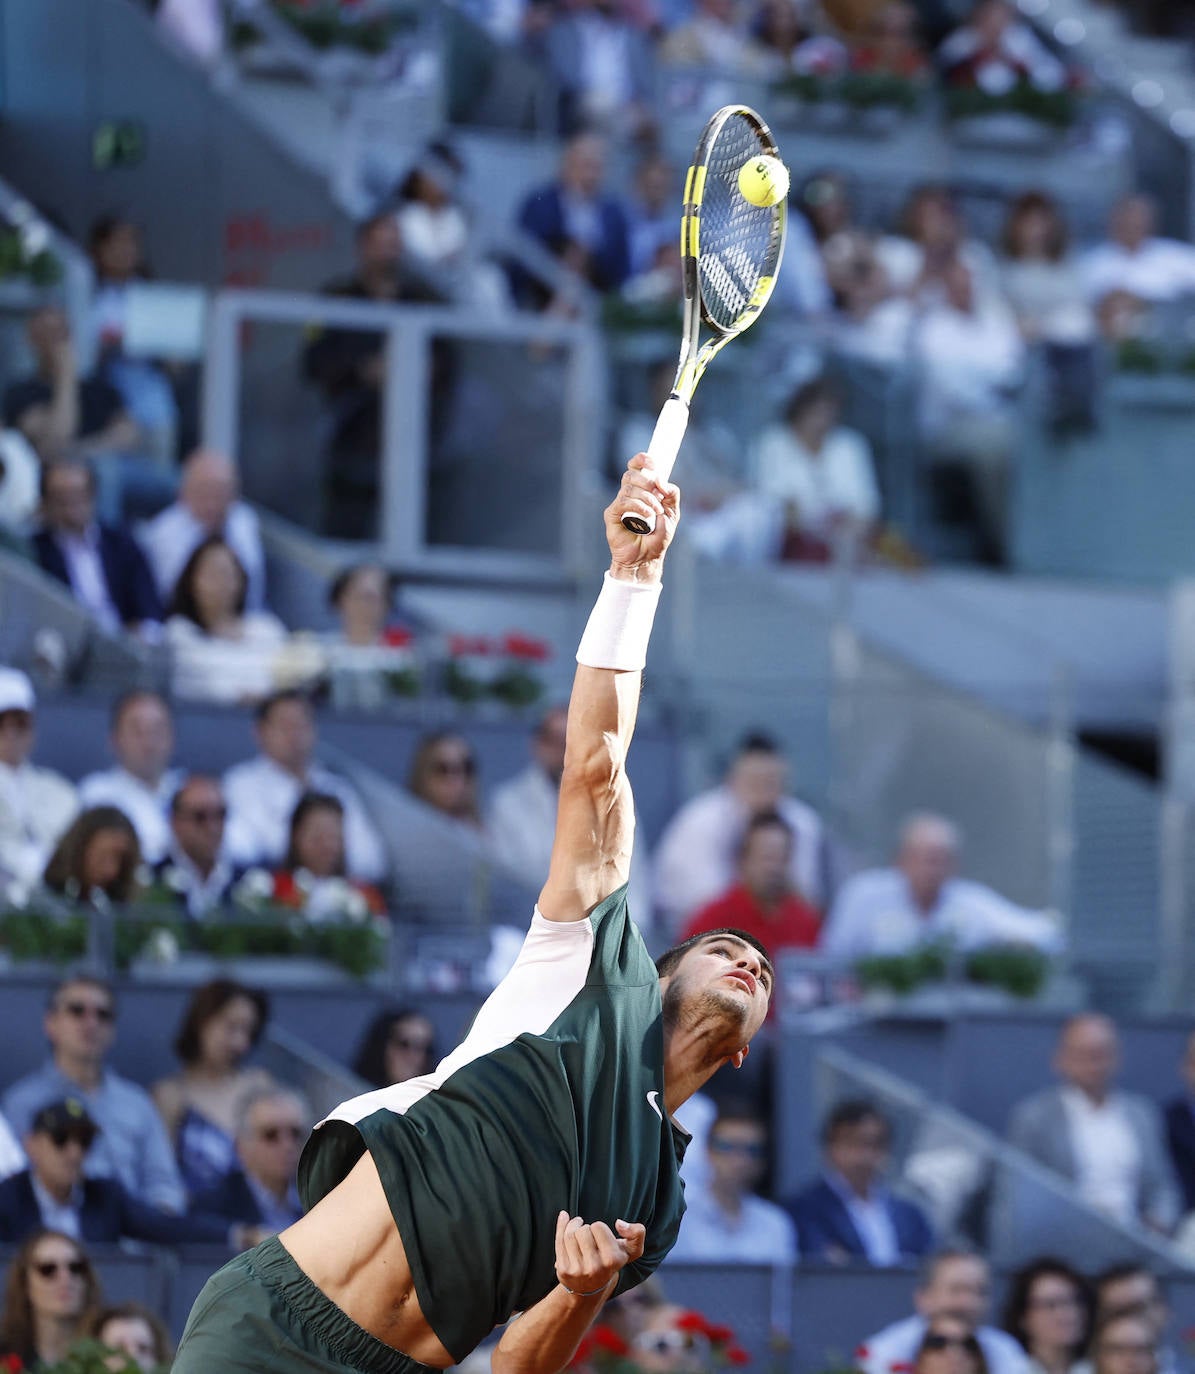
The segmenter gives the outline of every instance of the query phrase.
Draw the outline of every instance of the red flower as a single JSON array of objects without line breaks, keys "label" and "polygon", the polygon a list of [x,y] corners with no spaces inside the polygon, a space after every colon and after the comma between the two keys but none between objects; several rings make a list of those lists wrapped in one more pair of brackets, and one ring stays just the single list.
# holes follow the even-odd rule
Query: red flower
[{"label": "red flower", "polygon": [[674,1323],[676,1330],[697,1333],[709,1338],[710,1326],[705,1317],[700,1313],[693,1311],[685,1311]]},{"label": "red flower", "polygon": [[719,1324],[707,1323],[705,1334],[713,1344],[726,1344],[732,1342],[734,1338],[733,1330],[728,1326]]},{"label": "red flower", "polygon": [[856,1347],[854,1354],[854,1358],[858,1361],[864,1361],[868,1359],[869,1355],[869,1351],[866,1344],[861,1344]]},{"label": "red flower", "polygon": [[304,907],[306,899],[296,882],[294,876],[291,872],[283,870],[278,872],[274,876],[274,886],[272,896],[272,900],[280,905],[300,910]]},{"label": "red flower", "polygon": [[490,640],[483,636],[469,636],[461,634],[454,634],[449,637],[449,653],[453,658],[473,655],[482,656],[489,656],[493,651],[493,646]]},{"label": "red flower", "polygon": [[739,1366],[743,1366],[751,1362],[751,1357],[748,1352],[736,1344],[731,1344],[726,1352],[726,1360],[732,1365]]},{"label": "red flower", "polygon": [[22,1374],[24,1367],[22,1360],[17,1354],[13,1353],[0,1359],[0,1368],[2,1368],[10,1374]]},{"label": "red flower", "polygon": [[594,1348],[605,1351],[617,1357],[621,1357],[629,1354],[629,1347],[617,1334],[614,1330],[605,1325],[599,1325],[590,1332]]},{"label": "red flower", "polygon": [[505,636],[502,646],[503,653],[509,657],[529,661],[542,662],[551,657],[551,649],[547,642],[515,632],[510,632]]},{"label": "red flower", "polygon": [[397,648],[410,646],[415,641],[412,631],[404,627],[390,627],[383,631],[382,642],[384,646]]}]

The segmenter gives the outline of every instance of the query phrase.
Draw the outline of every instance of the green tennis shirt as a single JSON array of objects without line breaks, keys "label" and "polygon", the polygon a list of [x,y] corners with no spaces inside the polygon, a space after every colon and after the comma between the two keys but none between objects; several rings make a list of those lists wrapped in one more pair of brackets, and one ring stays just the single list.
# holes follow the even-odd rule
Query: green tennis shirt
[{"label": "green tennis shirt", "polygon": [[675,1243],[685,1204],[678,1169],[689,1137],[668,1120],[664,1107],[662,1004],[654,963],[627,912],[625,885],[600,904],[586,921],[549,922],[537,910],[515,965],[483,1005],[465,1041],[429,1075],[347,1101],[315,1130],[303,1153],[298,1174],[302,1201],[310,1208],[342,1180],[367,1148],[374,1159],[409,1262],[423,1315],[458,1363],[496,1326],[539,1301],[555,1286],[554,1235],[560,1209],[589,1222],[642,1222],[647,1230],[645,1253],[619,1275],[618,1293],[634,1286],[652,1273]]}]

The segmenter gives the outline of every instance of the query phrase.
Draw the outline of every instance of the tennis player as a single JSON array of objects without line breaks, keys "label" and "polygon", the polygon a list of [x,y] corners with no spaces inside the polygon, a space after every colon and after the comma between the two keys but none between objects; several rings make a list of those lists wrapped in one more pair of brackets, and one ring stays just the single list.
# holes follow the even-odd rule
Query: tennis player
[{"label": "tennis player", "polygon": [[[420,1374],[459,1362],[498,1325],[508,1323],[493,1355],[495,1374],[555,1374],[566,1365],[604,1301],[646,1279],[674,1244],[685,1205],[678,1169],[687,1138],[670,1115],[724,1063],[740,1065],[767,1012],[774,974],[765,950],[735,931],[704,934],[652,962],[625,906],[634,809],[625,766],[666,553],[679,519],[678,489],[656,479],[642,453],[632,460],[604,520],[612,562],[581,642],[568,717],[566,756],[550,870],[520,956],[480,1011],[465,1041],[426,1076],[349,1100],[313,1131],[300,1163],[300,1190],[309,1212],[292,1227],[228,1264],[206,1284],[194,1307],[173,1367],[175,1374],[358,1370],[378,1374]],[[652,534],[629,534],[621,517],[654,514]]]}]

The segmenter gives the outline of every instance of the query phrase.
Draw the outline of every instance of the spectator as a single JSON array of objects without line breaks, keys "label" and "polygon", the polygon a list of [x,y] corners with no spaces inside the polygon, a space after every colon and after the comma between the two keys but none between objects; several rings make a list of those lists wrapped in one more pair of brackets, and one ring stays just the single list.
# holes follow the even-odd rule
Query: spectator
[{"label": "spectator", "polygon": [[97,371],[119,394],[125,408],[148,440],[155,454],[167,463],[173,464],[179,412],[171,382],[162,367],[147,358],[127,356],[124,350],[130,286],[148,277],[140,231],[132,222],[117,215],[105,215],[94,222],[89,233],[89,250],[95,275],[95,290],[89,322],[98,357]]},{"label": "spectator", "polygon": [[190,920],[201,920],[227,906],[241,871],[228,856],[225,844],[227,808],[219,779],[202,774],[190,774],[176,790],[170,804],[170,841],[166,855],[154,869],[155,886],[184,909]]},{"label": "spectator", "polygon": [[79,801],[83,807],[116,806],[128,817],[136,830],[142,857],[151,865],[161,862],[167,850],[170,836],[166,816],[168,806],[180,783],[180,771],[169,766],[174,750],[174,729],[170,707],[160,693],[139,687],[122,694],[113,705],[108,743],[118,766],[86,776],[79,785]]},{"label": "spectator", "polygon": [[353,1072],[360,1078],[378,1088],[389,1087],[430,1072],[437,1062],[433,1025],[425,1015],[411,1008],[382,1011],[372,1020],[363,1037],[352,1066]]},{"label": "spectator", "polygon": [[988,1365],[978,1338],[965,1320],[953,1314],[941,1314],[930,1320],[920,1343],[913,1365],[914,1374],[988,1374]]},{"label": "spectator", "polygon": [[479,830],[481,822],[477,782],[477,764],[472,749],[462,737],[449,732],[437,732],[425,736],[418,742],[412,761],[407,785],[411,794],[431,808],[464,825]]},{"label": "spectator", "polygon": [[889,868],[868,870],[855,875],[842,886],[823,934],[822,947],[829,956],[847,963],[867,957],[902,954],[923,943],[947,939],[966,951],[994,944],[1027,944],[1052,953],[1061,947],[1061,936],[1051,915],[1020,908],[982,884],[955,877],[961,841],[956,827],[943,817],[917,812],[904,823],[895,864]]},{"label": "spectator", "polygon": [[1018,1340],[1029,1358],[1030,1374],[1090,1374],[1090,1367],[1085,1359],[1092,1317],[1092,1295],[1085,1278],[1062,1260],[1046,1257],[1025,1266],[1012,1276],[1003,1316],[1004,1329]]},{"label": "spectator", "polygon": [[[59,306],[47,305],[34,310],[27,319],[27,338],[35,363],[35,372],[8,385],[3,397],[4,424],[21,432],[44,461],[58,459],[68,451],[93,457],[120,456],[136,452],[142,444],[140,429],[125,409],[118,391],[97,376],[79,377],[76,354],[65,312]],[[119,506],[104,512],[109,519],[119,519]]]},{"label": "spectator", "polygon": [[81,811],[60,839],[46,866],[43,881],[45,887],[72,902],[98,907],[113,903],[122,904],[133,900],[139,890],[140,849],[135,829],[124,813],[114,806],[98,806]]},{"label": "spectator", "polygon": [[145,1374],[168,1369],[174,1356],[168,1330],[160,1318],[146,1306],[137,1302],[126,1302],[117,1306],[101,1307],[92,1313],[86,1325],[86,1333],[112,1351],[125,1355]]},{"label": "spectator", "polygon": [[43,1365],[52,1366],[62,1359],[82,1333],[85,1315],[102,1300],[99,1281],[85,1252],[75,1239],[58,1231],[46,1229],[34,1233],[20,1247],[8,1268],[0,1327],[0,1362],[16,1356],[18,1369],[33,1370]]},{"label": "spectator", "polygon": [[369,883],[384,879],[387,864],[384,846],[362,802],[349,782],[314,761],[317,739],[314,713],[308,700],[298,691],[284,691],[266,698],[256,710],[257,757],[232,768],[225,777],[225,790],[231,814],[230,829],[241,851],[236,856],[242,863],[262,863],[272,868],[281,864],[286,854],[289,828],[296,805],[304,792],[314,791],[338,796],[345,808],[346,861],[348,874]]},{"label": "spectator", "polygon": [[567,709],[561,705],[547,710],[537,723],[531,738],[531,761],[524,770],[495,789],[486,827],[493,856],[524,884],[538,890],[546,878],[551,854],[559,791],[564,764]]},{"label": "spectator", "polygon": [[15,428],[0,429],[0,545],[14,545],[23,550],[27,536],[31,533],[39,501],[40,464],[38,457],[25,437]]},{"label": "spectator", "polygon": [[85,1159],[99,1131],[80,1100],[69,1098],[42,1108],[35,1116],[24,1142],[30,1167],[0,1183],[0,1242],[15,1243],[42,1229],[51,1228],[89,1243],[112,1243],[125,1238],[164,1244],[225,1242],[228,1234],[225,1224],[210,1219],[178,1216],[138,1201],[114,1178],[84,1178]]},{"label": "spectator", "polygon": [[391,682],[393,675],[415,671],[411,631],[403,626],[389,624],[398,578],[378,563],[358,563],[342,569],[332,581],[328,598],[340,621],[339,631],[322,637],[331,677],[334,703],[366,707],[377,707],[395,690]]},{"label": "spectator", "polygon": [[0,1181],[25,1168],[26,1160],[23,1150],[7,1121],[0,1113]]},{"label": "spectator", "polygon": [[1184,1091],[1165,1105],[1165,1119],[1168,1145],[1174,1172],[1181,1189],[1183,1212],[1195,1211],[1195,1032],[1188,1037],[1181,1067]]},{"label": "spectator", "polygon": [[810,949],[817,944],[820,927],[820,913],[793,890],[791,874],[795,840],[792,828],[778,812],[766,812],[751,816],[739,847],[736,883],[730,890],[702,909],[689,922],[682,934],[682,940],[712,930],[731,928],[745,930],[774,954],[786,949]]},{"label": "spectator", "polygon": [[655,266],[661,249],[673,250],[677,238],[679,217],[677,209],[677,172],[666,157],[657,152],[651,152],[641,159],[634,172],[632,197],[627,207],[631,275],[636,276],[649,271]]},{"label": "spectator", "polygon": [[1092,1349],[1094,1374],[1158,1374],[1162,1367],[1162,1361],[1155,1332],[1146,1314],[1135,1309],[1123,1309],[1112,1313],[1099,1321]]},{"label": "spectator", "polygon": [[1096,357],[1097,319],[1087,299],[1078,266],[1070,254],[1066,222],[1056,202],[1044,193],[1032,191],[1021,194],[1010,207],[1002,237],[1002,286],[1016,315],[1024,341],[1042,346],[1049,377],[1049,421],[1056,430],[1090,430],[1094,424],[1093,395],[1096,382]]},{"label": "spectator", "polygon": [[57,773],[29,762],[35,743],[35,694],[26,673],[0,666],[0,898],[18,902],[38,883],[52,848],[75,815],[78,805],[74,787]]},{"label": "spectator", "polygon": [[431,143],[398,187],[396,217],[404,250],[412,264],[430,280],[438,282],[440,291],[463,305],[500,311],[510,305],[504,277],[492,262],[482,261],[473,240],[469,217],[459,195],[466,168],[455,148],[444,142]]},{"label": "spectator", "polygon": [[[598,292],[605,293],[621,288],[631,271],[627,218],[622,204],[605,193],[606,149],[603,140],[592,133],[579,133],[566,143],[556,181],[532,191],[523,203],[518,219],[520,229],[546,247],[564,266]],[[544,291],[519,273],[515,280],[516,297],[524,308],[567,308],[563,296],[552,302]]]},{"label": "spectator", "polygon": [[707,1191],[687,1188],[685,1221],[670,1256],[673,1260],[790,1265],[797,1259],[797,1243],[792,1221],[782,1209],[756,1195],[754,1190],[766,1173],[768,1152],[767,1126],[761,1118],[746,1110],[723,1108],[711,1128],[707,1147],[710,1173]]},{"label": "spectator", "polygon": [[768,75],[772,64],[771,55],[753,38],[736,12],[740,8],[734,0],[695,0],[692,19],[673,28],[664,38],[659,47],[659,61],[670,66],[693,66],[710,68],[724,74],[747,77]]},{"label": "spectator", "polygon": [[1040,91],[1059,91],[1067,82],[1067,69],[1036,36],[1031,26],[1019,20],[1016,8],[1009,0],[977,0],[967,21],[946,38],[938,51],[938,60],[946,82],[951,86],[977,88],[993,96],[1003,95],[1018,86],[1026,85]]},{"label": "spectator", "polygon": [[153,1100],[174,1145],[183,1183],[192,1197],[220,1183],[235,1166],[234,1132],[239,1102],[249,1093],[271,1085],[270,1075],[246,1062],[263,1035],[270,1014],[267,994],[223,977],[199,987],[191,997],[174,1040],[174,1053],[182,1065],[181,1071],[156,1083],[152,1089]]},{"label": "spectator", "polygon": [[659,841],[655,865],[656,902],[671,929],[678,932],[691,914],[726,891],[735,880],[736,852],[751,816],[778,811],[795,834],[791,873],[792,888],[811,904],[819,905],[826,890],[825,840],[821,821],[814,810],[786,793],[787,766],[774,740],[760,733],[745,736],[722,784],[691,799],[674,816]]},{"label": "spectator", "polygon": [[[325,505],[323,534],[342,539],[375,539],[378,531],[379,467],[381,448],[381,391],[385,375],[385,335],[375,330],[331,328],[320,331],[305,351],[303,365],[306,377],[320,386],[333,411],[333,429],[327,450],[323,484]],[[405,250],[396,217],[386,211],[361,222],[356,232],[356,268],[351,276],[331,282],[324,290],[327,295],[386,304],[439,302],[444,295],[419,275]],[[438,370],[433,354],[433,374]]]},{"label": "spectator", "polygon": [[[1158,1276],[1144,1264],[1130,1261],[1107,1268],[1095,1276],[1097,1334],[1092,1348],[1098,1348],[1101,1331],[1116,1318],[1129,1314],[1143,1321],[1153,1344],[1157,1374],[1177,1374],[1182,1366],[1173,1348],[1163,1344],[1171,1314],[1164,1287]],[[1105,1370],[1103,1374],[1128,1374],[1128,1371]]]},{"label": "spectator", "polygon": [[990,1374],[1028,1374],[1028,1360],[1018,1343],[1006,1333],[983,1323],[989,1309],[991,1278],[988,1262],[981,1256],[959,1249],[943,1249],[926,1258],[914,1297],[915,1314],[890,1325],[866,1340],[856,1353],[856,1363],[864,1374],[889,1374],[895,1367],[913,1365],[927,1329],[945,1317],[954,1317],[975,1333]]},{"label": "spectator", "polygon": [[1089,300],[1098,307],[1109,297],[1124,296],[1142,305],[1162,303],[1195,290],[1195,247],[1188,243],[1157,236],[1157,205],[1150,196],[1131,194],[1119,199],[1111,212],[1107,241],[1087,252],[1080,265]]},{"label": "spectator", "polygon": [[890,1160],[891,1124],[879,1109],[867,1100],[846,1100],[838,1103],[827,1116],[822,1129],[823,1176],[800,1192],[787,1207],[797,1228],[800,1252],[806,1259],[886,1267],[929,1254],[934,1242],[929,1222],[917,1204],[890,1193],[883,1181]]},{"label": "spectator", "polygon": [[298,1220],[303,1211],[297,1192],[296,1174],[302,1146],[311,1128],[311,1112],[305,1101],[295,1092],[277,1087],[262,1087],[243,1097],[238,1114],[236,1137],[238,1167],[226,1175],[221,1182],[195,1199],[196,1211],[221,1217],[227,1222],[278,1233]]},{"label": "spectator", "polygon": [[70,1097],[79,1099],[102,1131],[88,1157],[86,1172],[89,1177],[117,1178],[136,1199],[175,1213],[184,1210],[185,1195],[166,1131],[147,1093],[105,1066],[115,1035],[115,1000],[108,983],[89,974],[73,974],[62,981],[54,991],[43,1024],[52,1052],[51,1061],[12,1085],[3,1098],[3,1110],[14,1130],[21,1135],[28,1131],[37,1112],[44,1105]]},{"label": "spectator", "polygon": [[377,889],[366,883],[347,878],[345,866],[345,809],[339,798],[331,794],[308,792],[301,797],[291,818],[287,853],[281,870],[274,875],[273,902],[300,911],[311,921],[346,919],[361,920],[368,914],[385,915],[385,902]]},{"label": "spectator", "polygon": [[861,434],[840,424],[844,398],[840,388],[826,377],[814,377],[797,388],[785,406],[784,423],[767,429],[759,441],[757,480],[760,490],[774,510],[778,535],[777,553],[782,557],[827,561],[840,541],[853,550],[866,542],[879,514],[880,501],[869,444]]},{"label": "spectator", "polygon": [[824,266],[838,313],[833,322],[833,339],[838,353],[883,368],[898,368],[906,365],[915,318],[914,306],[907,295],[894,293],[884,262],[884,240],[877,241],[857,230],[836,235],[823,249]]},{"label": "spectator", "polygon": [[1178,1201],[1164,1142],[1160,1116],[1153,1103],[1140,1096],[1119,1091],[1114,1085],[1120,1065],[1120,1044],[1116,1026],[1107,1016],[1083,1012],[1065,1021],[1052,1064],[1062,1085],[1046,1089],[1015,1106],[1007,1135],[1011,1143],[1045,1166],[1070,1180],[1085,1203],[1127,1225],[1142,1223],[1161,1231],[1171,1231],[1177,1218]]},{"label": "spectator", "polygon": [[222,538],[239,560],[247,579],[246,608],[253,613],[265,608],[265,558],[257,513],[239,497],[239,480],[235,465],[229,457],[215,450],[198,449],[184,461],[178,498],[139,530],[139,539],[147,555],[163,603],[169,603],[187,561],[198,546],[214,536]]},{"label": "spectator", "polygon": [[283,624],[269,611],[246,611],[248,578],[237,556],[220,535],[205,538],[191,553],[177,581],[166,627],[166,641],[171,650],[173,691],[180,697],[233,704],[256,703],[280,685],[287,670],[283,652],[288,636]]},{"label": "spectator", "polygon": [[153,639],[163,612],[148,564],[136,542],[126,530],[96,520],[96,478],[89,462],[73,457],[45,464],[41,474],[42,526],[33,536],[37,561],[44,571],[67,586],[75,598],[106,632],[117,635],[122,628]]},{"label": "spectator", "polygon": [[856,72],[897,77],[909,81],[918,81],[927,75],[929,65],[928,57],[918,32],[918,13],[914,6],[902,0],[889,0],[872,8],[858,42],[851,51],[851,66]]},{"label": "spectator", "polygon": [[599,128],[615,137],[635,137],[650,132],[652,125],[650,102],[654,96],[653,56],[645,34],[627,20],[621,0],[574,0],[564,13],[558,12],[544,38],[547,62],[559,90],[561,127],[566,133]]},{"label": "spectator", "polygon": [[[643,1374],[703,1374],[712,1367],[720,1367],[723,1360],[712,1351],[710,1338],[705,1334],[706,1321],[701,1315],[665,1301],[661,1295],[659,1301],[649,1304],[629,1342],[630,1348],[627,1361],[631,1368]],[[643,1285],[623,1294],[620,1303],[642,1291]]]},{"label": "spectator", "polygon": [[812,32],[806,21],[818,14],[815,7],[806,5],[800,0],[762,0],[754,17],[753,36],[767,54],[771,75],[780,79],[794,72],[821,77],[840,75],[848,68],[849,51],[840,39],[825,31]]},{"label": "spectator", "polygon": [[934,182],[917,186],[910,194],[901,212],[898,235],[881,237],[876,244],[879,259],[894,290],[935,304],[944,292],[943,277],[947,269],[959,261],[967,267],[980,294],[985,297],[998,291],[998,276],[994,258],[986,246],[969,235],[954,195],[948,187]]}]

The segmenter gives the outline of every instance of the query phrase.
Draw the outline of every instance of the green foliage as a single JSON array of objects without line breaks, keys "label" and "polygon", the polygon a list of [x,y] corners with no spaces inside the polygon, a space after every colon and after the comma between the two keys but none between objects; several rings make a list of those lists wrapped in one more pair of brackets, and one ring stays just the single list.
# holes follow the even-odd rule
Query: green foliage
[{"label": "green foliage", "polygon": [[459,702],[466,704],[473,704],[484,698],[487,693],[487,684],[479,677],[468,671],[467,667],[456,659],[449,659],[445,665],[442,680],[443,688],[447,695]]},{"label": "green foliage", "polygon": [[1068,129],[1075,123],[1080,111],[1079,97],[1071,90],[1043,91],[1026,82],[1021,82],[1002,94],[993,94],[974,87],[958,87],[947,89],[944,98],[947,117],[952,120],[969,119],[1001,114],[1018,114],[1044,125],[1058,129]]},{"label": "green foliage", "polygon": [[994,946],[974,952],[967,958],[965,972],[968,980],[973,983],[1000,988],[1019,998],[1027,999],[1035,996],[1042,990],[1049,976],[1050,964],[1046,956],[1037,950],[1016,946]]},{"label": "green foliage", "polygon": [[947,952],[943,945],[926,945],[902,955],[874,956],[859,961],[855,967],[855,975],[864,989],[887,990],[906,996],[922,984],[943,979],[947,970]]},{"label": "green foliage", "polygon": [[771,93],[773,97],[794,99],[806,104],[825,104],[839,102],[859,111],[882,108],[896,109],[909,114],[916,111],[924,99],[927,88],[925,82],[893,73],[875,72],[848,72],[840,75],[821,75],[809,73],[794,73],[772,84]]},{"label": "green foliage", "polygon": [[325,0],[323,4],[299,6],[288,0],[274,0],[275,10],[312,46],[322,51],[337,48],[354,50],[366,56],[379,56],[389,49],[407,23],[399,15],[384,15],[358,19],[346,19],[337,0]]},{"label": "green foliage", "polygon": [[[140,1368],[132,1358],[115,1351],[95,1340],[76,1341],[62,1360],[50,1366],[39,1365],[40,1374],[141,1374]],[[169,1374],[166,1365],[155,1370],[155,1374]]]},{"label": "green foliage", "polygon": [[1129,338],[1121,341],[1117,346],[1115,360],[1117,371],[1139,375],[1158,375],[1165,370],[1165,357],[1161,349],[1140,339]]},{"label": "green foliage", "polygon": [[63,273],[61,262],[49,248],[43,248],[33,253],[28,252],[25,239],[18,229],[9,225],[0,225],[0,279],[25,278],[34,286],[43,287],[53,286],[61,280]]},{"label": "green foliage", "polygon": [[[1039,951],[1022,946],[992,945],[973,952],[962,961],[961,976],[969,983],[1000,989],[1018,998],[1029,999],[1039,994],[1050,976],[1050,960]],[[855,966],[855,974],[861,986],[870,990],[886,990],[901,996],[908,995],[924,985],[944,981],[950,968],[950,946],[944,943],[925,945],[901,955],[877,956],[860,960]]]},{"label": "green foliage", "polygon": [[502,701],[513,707],[520,708],[530,706],[540,699],[544,691],[543,683],[537,676],[518,664],[512,664],[497,677],[490,686],[490,693],[494,699]]},{"label": "green foliage", "polygon": [[88,918],[81,912],[60,912],[30,909],[0,912],[0,943],[15,962],[43,960],[57,964],[68,964],[82,959],[87,952],[88,932]]}]

